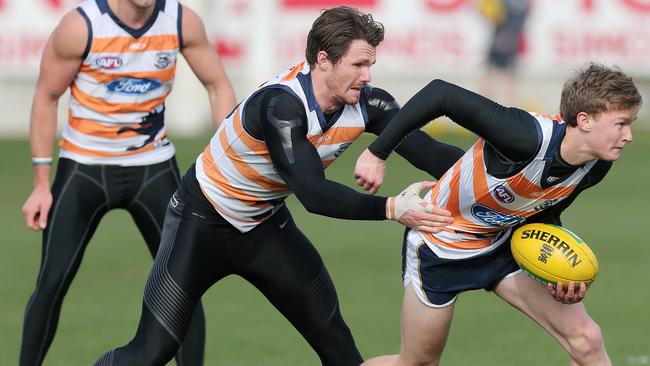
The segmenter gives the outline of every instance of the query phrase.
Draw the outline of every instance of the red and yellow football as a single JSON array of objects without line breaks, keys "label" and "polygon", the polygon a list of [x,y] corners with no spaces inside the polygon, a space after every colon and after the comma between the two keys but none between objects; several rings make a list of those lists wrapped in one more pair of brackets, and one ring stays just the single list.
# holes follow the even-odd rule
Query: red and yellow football
[{"label": "red and yellow football", "polygon": [[596,278],[599,268],[596,257],[588,245],[575,234],[567,229],[559,226],[540,223],[534,223],[521,226],[512,234],[511,243],[511,250],[514,258],[520,267],[532,277],[543,284],[561,282],[565,288],[571,280],[576,285],[583,281],[588,287]]}]

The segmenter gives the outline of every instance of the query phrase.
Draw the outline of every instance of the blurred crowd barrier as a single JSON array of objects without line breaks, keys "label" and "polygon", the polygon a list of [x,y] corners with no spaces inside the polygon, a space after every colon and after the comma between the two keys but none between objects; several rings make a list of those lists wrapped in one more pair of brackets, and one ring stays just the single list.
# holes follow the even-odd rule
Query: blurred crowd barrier
[{"label": "blurred crowd barrier", "polygon": [[[377,64],[373,68],[373,84],[387,89],[402,103],[433,78],[442,78],[478,91],[481,77],[485,71],[485,59],[492,28],[478,10],[478,0],[187,0],[182,3],[194,9],[203,18],[211,42],[221,55],[239,98],[276,73],[302,59],[307,32],[321,9],[339,5],[351,5],[371,14],[386,27],[386,39],[378,49]],[[533,0],[533,5],[526,24],[525,37],[520,41],[518,69],[519,107],[551,114],[556,112],[563,80],[589,60],[619,66],[636,79],[646,99],[650,92],[650,0]],[[38,72],[41,51],[50,33],[64,14],[78,4],[78,0],[0,0],[0,136],[26,136],[32,94]],[[197,134],[209,128],[209,112],[206,93],[180,60],[176,84],[168,103],[168,119],[172,132],[178,134]],[[650,113],[647,107],[642,109],[639,126],[649,128]],[[62,119],[65,115],[66,96],[60,105]]]}]

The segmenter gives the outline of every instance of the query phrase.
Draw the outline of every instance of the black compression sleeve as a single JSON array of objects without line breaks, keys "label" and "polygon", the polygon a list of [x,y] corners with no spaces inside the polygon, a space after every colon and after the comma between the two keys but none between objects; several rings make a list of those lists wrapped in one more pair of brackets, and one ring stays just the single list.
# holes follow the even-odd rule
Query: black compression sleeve
[{"label": "black compression sleeve", "polygon": [[[458,147],[440,142],[432,138],[423,131],[416,129],[407,135],[403,142],[396,148],[396,152],[417,168],[426,172],[438,179],[463,155],[464,151]],[[383,131],[397,113],[400,107],[391,94],[380,88],[367,86],[364,90],[365,99],[361,99],[366,105],[369,122],[366,130],[377,135]]]},{"label": "black compression sleeve", "polygon": [[337,218],[354,219],[381,220],[385,219],[385,210],[386,198],[362,194],[344,185],[326,179],[321,160],[316,150],[307,138],[307,119],[303,104],[297,97],[282,89],[267,89],[253,98],[261,98],[257,115],[247,115],[246,118],[259,119],[252,124],[260,127],[274,167],[303,205],[309,212]]},{"label": "black compression sleeve", "polygon": [[557,204],[539,213],[532,216],[525,221],[528,223],[539,222],[552,224],[562,226],[561,215],[564,210],[569,207],[581,192],[597,184],[603,179],[610,169],[612,165],[612,162],[610,162],[599,160],[585,177],[581,181],[571,195]]},{"label": "black compression sleeve", "polygon": [[526,161],[534,156],[539,144],[535,119],[530,114],[520,109],[504,107],[488,99],[470,91],[441,80],[434,80],[416,94],[395,117],[389,125],[369,147],[371,152],[382,159],[386,159],[390,153],[402,140],[408,133],[423,126],[430,121],[443,115],[447,116],[457,123],[484,138],[494,149],[513,162]]}]

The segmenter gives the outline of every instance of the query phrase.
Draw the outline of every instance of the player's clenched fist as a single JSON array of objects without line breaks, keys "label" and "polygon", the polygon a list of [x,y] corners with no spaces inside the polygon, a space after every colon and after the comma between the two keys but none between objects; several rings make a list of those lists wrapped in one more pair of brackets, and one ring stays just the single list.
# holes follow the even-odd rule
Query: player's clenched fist
[{"label": "player's clenched fist", "polygon": [[385,169],[385,161],[379,158],[367,149],[365,149],[358,159],[354,171],[354,177],[358,185],[362,187],[371,194],[376,193],[380,187],[383,181]]}]

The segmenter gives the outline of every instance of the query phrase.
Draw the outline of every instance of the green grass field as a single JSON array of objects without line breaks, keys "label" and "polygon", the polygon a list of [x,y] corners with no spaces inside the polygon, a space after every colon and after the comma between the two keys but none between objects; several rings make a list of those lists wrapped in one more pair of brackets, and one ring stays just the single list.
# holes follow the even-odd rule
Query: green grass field
[{"label": "green grass field", "polygon": [[[584,193],[564,215],[564,225],[575,231],[592,247],[599,259],[601,272],[585,301],[592,317],[601,325],[609,353],[615,366],[650,364],[650,253],[647,225],[650,200],[645,184],[650,180],[650,131],[637,131],[634,142],[600,185]],[[88,365],[103,351],[128,342],[136,330],[144,284],[151,262],[141,238],[126,211],[113,211],[106,216],[88,247],[81,268],[65,300],[57,334],[44,365]],[[336,284],[343,312],[364,357],[397,352],[399,347],[399,323],[402,292],[400,269],[401,228],[397,223],[341,221],[306,213],[295,199],[291,197],[289,204],[299,225],[320,251]],[[207,320],[206,365],[318,365],[318,359],[299,335],[254,288],[239,278],[229,277],[212,288],[204,298]],[[0,262],[0,365],[17,365],[24,307],[34,286],[41,255],[41,235],[25,228],[20,208],[31,190],[31,171],[27,141],[21,140],[1,140],[0,145],[0,174],[5,195],[0,202],[0,221],[2,225],[2,252]],[[474,291],[460,296],[449,342],[443,357],[445,365],[512,365],[543,366],[569,364],[567,357],[556,342],[527,318],[485,291]],[[396,155],[389,160],[387,180],[380,193],[393,195],[409,183],[427,177],[409,166]],[[358,154],[370,140],[364,137],[327,171],[329,178],[353,186],[352,170]],[[181,169],[186,169],[208,140],[204,139],[175,140]],[[465,147],[470,143],[469,137],[441,136]]]}]

